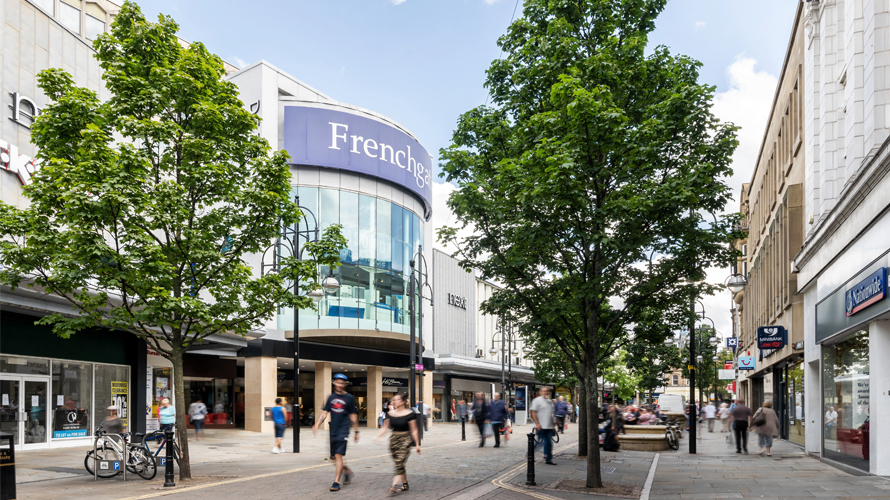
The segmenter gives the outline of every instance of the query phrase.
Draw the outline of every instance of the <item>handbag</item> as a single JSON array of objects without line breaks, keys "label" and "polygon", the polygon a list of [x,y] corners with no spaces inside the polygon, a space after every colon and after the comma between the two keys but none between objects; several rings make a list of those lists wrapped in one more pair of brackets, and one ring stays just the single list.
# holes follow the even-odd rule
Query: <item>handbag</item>
[{"label": "handbag", "polygon": [[762,426],[766,424],[766,417],[761,408],[755,416],[753,420],[753,426]]},{"label": "handbag", "polygon": [[492,428],[491,424],[484,424],[483,431],[483,438],[490,438],[494,436],[493,428]]}]

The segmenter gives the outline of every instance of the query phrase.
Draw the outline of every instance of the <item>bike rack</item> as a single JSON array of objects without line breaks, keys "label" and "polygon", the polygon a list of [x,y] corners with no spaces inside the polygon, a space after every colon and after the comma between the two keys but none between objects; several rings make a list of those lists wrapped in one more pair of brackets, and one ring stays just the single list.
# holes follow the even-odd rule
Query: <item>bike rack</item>
[{"label": "bike rack", "polygon": [[123,451],[123,459],[121,465],[123,473],[123,480],[127,482],[127,466],[129,460],[127,442],[122,435],[105,433],[96,436],[94,440],[93,450],[94,470],[94,482],[99,480],[98,472],[101,462],[111,462],[113,461],[102,460],[98,459],[97,446],[99,440],[105,438],[116,438],[121,444]]}]

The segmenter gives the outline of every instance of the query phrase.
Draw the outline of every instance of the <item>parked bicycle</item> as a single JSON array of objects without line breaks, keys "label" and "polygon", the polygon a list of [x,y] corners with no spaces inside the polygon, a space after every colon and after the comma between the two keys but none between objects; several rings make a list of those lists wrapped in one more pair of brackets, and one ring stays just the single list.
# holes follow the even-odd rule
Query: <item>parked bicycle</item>
[{"label": "parked bicycle", "polygon": [[[142,442],[140,446],[151,456],[154,458],[162,455],[166,457],[166,444],[167,442],[166,435],[162,430],[157,430],[145,435],[138,433],[135,435],[142,438]],[[173,457],[178,467],[179,465],[181,456],[178,442],[174,437],[173,444]],[[153,442],[158,442],[158,446],[156,450],[152,451],[150,447]]]},{"label": "parked bicycle", "polygon": [[665,439],[669,447],[673,450],[679,450],[679,444],[680,430],[676,419],[670,419],[666,424]]},{"label": "parked bicycle", "polygon": [[[151,480],[156,476],[157,470],[154,458],[140,446],[128,443],[130,433],[121,434],[122,441],[107,436],[101,424],[96,430],[96,441],[95,450],[88,451],[84,460],[84,465],[89,474],[104,478],[110,478],[122,474],[123,470],[106,470],[100,469],[94,472],[93,467],[100,461],[109,461],[125,463],[127,472],[134,473],[147,480]],[[126,461],[125,456],[124,447],[126,447]]]}]

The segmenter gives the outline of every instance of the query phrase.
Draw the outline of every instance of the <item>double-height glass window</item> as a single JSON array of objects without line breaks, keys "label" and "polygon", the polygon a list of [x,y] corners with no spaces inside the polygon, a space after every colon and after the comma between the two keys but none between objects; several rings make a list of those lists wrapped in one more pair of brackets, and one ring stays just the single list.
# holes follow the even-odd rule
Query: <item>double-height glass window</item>
[{"label": "double-height glass window", "polygon": [[[317,304],[318,310],[305,309],[300,312],[300,329],[366,329],[408,333],[408,304],[405,299],[410,268],[409,263],[423,241],[421,219],[411,211],[393,203],[370,196],[340,190],[310,187],[299,187],[295,189],[300,205],[314,214],[322,231],[333,224],[341,224],[347,243],[341,254],[341,265],[334,273],[342,284],[336,294],[326,296]],[[280,308],[278,318],[279,328],[289,330],[293,328],[293,312]],[[318,271],[322,277],[327,276],[330,270],[324,266]],[[309,215],[310,227],[314,227],[314,223]]]},{"label": "double-height glass window", "polygon": [[861,330],[846,340],[830,345],[823,345],[823,406],[822,410],[823,450],[826,457],[868,471],[870,453],[869,446],[870,427],[869,402],[870,381],[869,368],[869,339],[867,330]]}]

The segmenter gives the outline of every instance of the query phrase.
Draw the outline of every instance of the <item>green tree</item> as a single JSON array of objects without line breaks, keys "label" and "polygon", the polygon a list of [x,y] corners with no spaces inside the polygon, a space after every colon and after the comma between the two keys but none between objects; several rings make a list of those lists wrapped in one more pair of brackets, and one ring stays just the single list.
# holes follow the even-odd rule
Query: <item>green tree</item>
[{"label": "green tree", "polygon": [[[730,174],[731,155],[737,144],[735,126],[719,123],[711,111],[714,88],[697,83],[700,63],[658,47],[646,54],[647,37],[667,0],[526,0],[523,14],[497,42],[505,55],[488,69],[486,82],[493,106],[480,106],[460,116],[450,147],[441,151],[443,176],[458,186],[447,202],[463,225],[472,225],[474,234],[456,241],[457,227],[440,230],[439,237],[456,245],[461,263],[506,286],[482,307],[501,313],[507,308],[547,326],[540,329],[568,353],[574,350],[586,396],[588,429],[596,428],[598,365],[626,340],[639,318],[678,325],[668,317],[681,313],[692,298],[714,288],[699,282],[706,268],[726,266],[731,262],[734,215],[706,225],[701,214],[721,212],[732,194],[723,179]],[[602,488],[596,433],[587,432],[587,487]]]},{"label": "green tree", "polygon": [[313,307],[309,297],[295,297],[285,289],[299,279],[305,292],[318,287],[316,279],[318,265],[337,265],[344,240],[337,227],[327,228],[319,242],[307,245],[308,260],[284,256],[278,273],[261,276],[249,265],[274,241],[282,226],[296,226],[302,215],[291,198],[290,175],[286,152],[270,154],[269,144],[255,133],[259,119],[245,109],[233,84],[223,80],[223,62],[198,42],[183,48],[176,35],[179,26],[162,14],[156,23],[148,22],[134,3],[126,2],[109,30],[93,43],[111,98],[103,104],[94,92],[75,86],[70,75],[56,68],[39,73],[39,84],[51,101],[35,122],[31,133],[43,165],[26,191],[31,206],[22,210],[0,204],[2,283],[15,287],[23,283],[65,298],[73,307],[74,315],[51,315],[40,320],[65,339],[85,328],[101,327],[133,333],[173,363],[177,416],[176,427],[181,443],[180,479],[191,478],[184,406],[183,355],[187,349],[213,334],[245,334],[271,318],[279,305],[300,308]]}]

